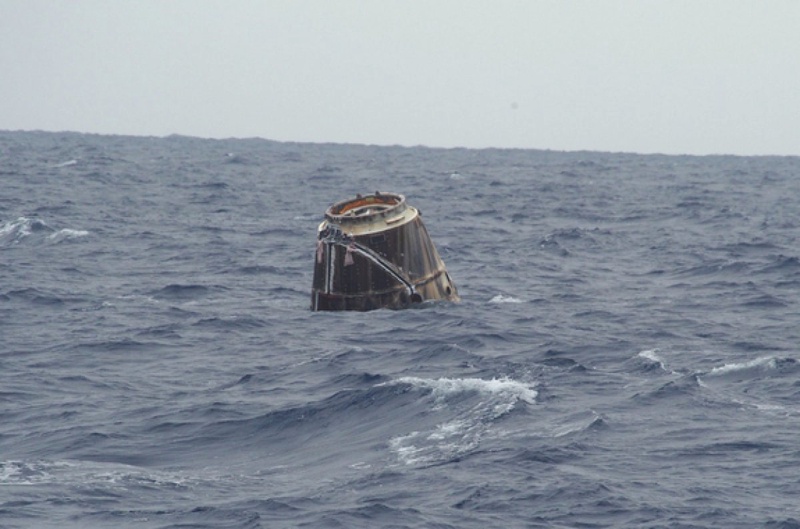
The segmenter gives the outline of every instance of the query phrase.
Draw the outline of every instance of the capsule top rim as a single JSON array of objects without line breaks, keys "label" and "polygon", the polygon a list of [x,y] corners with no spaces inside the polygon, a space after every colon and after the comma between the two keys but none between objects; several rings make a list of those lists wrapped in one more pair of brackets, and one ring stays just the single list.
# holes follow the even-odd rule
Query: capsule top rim
[{"label": "capsule top rim", "polygon": [[406,199],[402,194],[382,192],[374,192],[376,193],[363,196],[359,194],[355,197],[338,202],[329,207],[325,214],[325,218],[330,222],[341,225],[369,223],[399,215],[407,209]]}]

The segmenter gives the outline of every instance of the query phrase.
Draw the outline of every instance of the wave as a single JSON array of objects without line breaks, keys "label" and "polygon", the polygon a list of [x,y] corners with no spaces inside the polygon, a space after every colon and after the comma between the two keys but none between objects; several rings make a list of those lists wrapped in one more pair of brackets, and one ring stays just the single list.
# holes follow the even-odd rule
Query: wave
[{"label": "wave", "polygon": [[113,489],[120,492],[141,487],[152,487],[187,488],[198,478],[191,478],[178,472],[158,471],[120,463],[109,463],[78,460],[9,460],[0,462],[0,485],[34,485],[49,484],[104,487]]},{"label": "wave", "polygon": [[660,383],[656,388],[634,394],[633,398],[644,403],[655,403],[663,400],[680,399],[688,397],[693,397],[700,385],[697,375],[682,375],[677,378],[664,383]]},{"label": "wave", "polygon": [[531,404],[535,403],[538,392],[534,389],[530,385],[512,380],[506,377],[487,380],[474,378],[458,379],[449,378],[429,379],[414,377],[404,377],[383,384],[387,385],[398,384],[407,384],[420,389],[429,389],[438,402],[459,394],[472,392],[489,396],[499,397],[512,407],[518,400]]},{"label": "wave", "polygon": [[255,329],[264,327],[267,325],[266,321],[254,317],[240,316],[225,318],[220,318],[214,317],[201,319],[192,325],[198,327],[203,327],[222,330],[243,329]]},{"label": "wave", "polygon": [[497,304],[504,303],[523,303],[523,300],[516,298],[512,296],[507,296],[502,294],[498,294],[489,300],[489,303],[493,303]]},{"label": "wave", "polygon": [[697,374],[698,383],[703,389],[707,397],[713,401],[727,404],[742,409],[753,409],[771,414],[786,415],[794,415],[800,413],[797,403],[800,391],[797,385],[797,377],[800,372],[800,362],[792,358],[773,356],[762,356],[751,360],[728,363],[713,368],[706,372]]},{"label": "wave", "polygon": [[203,285],[191,284],[171,284],[167,286],[152,292],[151,295],[156,299],[179,300],[192,300],[206,296],[209,292],[209,288]]},{"label": "wave", "polygon": [[64,303],[65,301],[64,297],[58,294],[34,288],[25,288],[16,290],[9,291],[3,294],[4,298],[8,300],[12,300],[17,299],[24,300],[37,305],[59,305]]},{"label": "wave", "polygon": [[636,355],[635,360],[639,365],[639,369],[646,372],[671,372],[667,368],[662,358],[660,357],[658,349],[650,349],[641,351]]},{"label": "wave", "polygon": [[49,235],[48,239],[55,242],[60,242],[66,240],[80,238],[88,236],[90,232],[85,230],[65,229],[61,229]]},{"label": "wave", "polygon": [[781,255],[776,255],[773,262],[759,270],[760,273],[772,273],[776,272],[781,273],[787,273],[796,274],[800,269],[800,260],[798,257]]},{"label": "wave", "polygon": [[[339,471],[385,464],[385,456],[376,447],[388,449],[394,461],[401,466],[447,462],[471,452],[489,439],[504,435],[498,422],[522,404],[536,403],[537,392],[533,385],[506,378],[477,379],[401,377],[389,380],[372,372],[338,376],[334,387],[348,387],[320,400],[289,403],[253,417],[212,417],[206,414],[199,416],[190,409],[173,415],[160,417],[149,426],[162,438],[171,439],[167,449],[152,457],[170,465],[200,453],[219,452],[218,459],[228,466],[252,457],[263,457],[263,446],[270,446],[270,465],[287,465],[297,472],[328,466]],[[228,389],[255,391],[268,381],[263,377],[246,375],[228,385]],[[237,439],[238,453],[229,453],[230,439]],[[121,456],[112,450],[106,457],[119,462]],[[280,388],[270,391],[277,397],[285,392]]]},{"label": "wave", "polygon": [[74,159],[72,159],[67,161],[51,165],[52,168],[61,168],[66,167],[73,166],[78,164],[78,160]]},{"label": "wave", "polygon": [[791,302],[783,300],[775,296],[767,294],[763,294],[755,296],[751,299],[747,299],[741,302],[741,306],[753,309],[757,308],[770,309],[774,309],[787,307],[791,305]]},{"label": "wave", "polygon": [[751,453],[767,453],[773,451],[777,448],[781,448],[780,444],[768,442],[757,442],[742,440],[734,441],[722,441],[699,444],[682,449],[677,453],[682,457],[696,457],[719,456],[723,455],[730,456],[738,452]]},{"label": "wave", "polygon": [[[773,274],[779,274],[783,277],[796,277],[800,268],[800,258],[793,256],[788,256],[781,254],[770,254],[765,257],[768,261],[765,265],[752,259],[765,259],[761,256],[745,255],[749,260],[736,259],[730,260],[718,260],[684,268],[675,272],[676,277],[702,278],[708,276],[730,278],[730,282],[726,285],[720,282],[719,287],[732,287],[744,283],[743,278],[748,277],[752,274],[766,275]],[[734,253],[738,258],[742,253]]]},{"label": "wave", "polygon": [[545,439],[555,439],[573,436],[580,434],[608,429],[607,423],[602,415],[591,409],[573,413],[560,414],[554,417],[544,418],[537,420],[535,426],[530,431],[536,438]]},{"label": "wave", "polygon": [[48,231],[53,231],[45,222],[37,218],[20,217],[15,220],[6,222],[0,224],[0,244],[5,245],[15,244],[19,242],[23,239],[37,232]]},{"label": "wave", "polygon": [[724,276],[730,276],[738,279],[745,276],[751,272],[752,263],[748,262],[734,260],[721,262],[703,264],[677,270],[674,275],[677,277],[687,277]]},{"label": "wave", "polygon": [[41,235],[43,236],[41,240],[52,243],[58,243],[64,241],[88,236],[90,232],[85,230],[81,230],[66,228],[57,230],[49,226],[44,220],[37,218],[32,218],[23,216],[11,221],[0,223],[0,247],[15,245],[32,236]]},{"label": "wave", "polygon": [[736,257],[741,256],[759,256],[769,254],[779,248],[774,244],[767,241],[759,241],[757,240],[752,242],[741,242],[725,245],[719,248],[720,250],[728,252],[731,255]]},{"label": "wave", "polygon": [[102,340],[86,342],[80,342],[70,346],[71,349],[78,351],[117,352],[125,352],[145,350],[158,344],[157,342],[147,341],[139,341],[131,338],[123,337],[124,338],[109,340]]},{"label": "wave", "polygon": [[662,369],[664,369],[664,364],[662,360],[658,355],[658,349],[653,349],[651,350],[645,350],[640,352],[637,356],[658,365]]},{"label": "wave", "polygon": [[390,441],[390,448],[402,465],[425,465],[451,461],[477,449],[485,438],[490,435],[496,421],[513,410],[518,402],[532,404],[536,402],[537,392],[531,385],[505,378],[487,380],[474,378],[457,379],[449,378],[429,379],[414,377],[403,377],[380,385],[407,385],[413,390],[423,391],[433,399],[426,415],[433,413],[437,420],[412,431],[396,435]]},{"label": "wave", "polygon": [[662,382],[656,387],[635,394],[634,398],[649,401],[655,399],[692,397],[720,405],[744,406],[767,410],[785,410],[781,402],[791,403],[797,397],[798,391],[794,384],[795,378],[800,371],[800,363],[796,359],[773,356],[764,356],[745,361],[725,363],[709,369],[683,373],[667,369],[656,349],[639,352],[635,360],[645,362],[644,372],[663,371],[675,376],[666,382]]},{"label": "wave", "polygon": [[246,275],[259,275],[264,274],[281,275],[285,273],[285,270],[276,266],[264,265],[251,265],[247,266],[243,266],[238,269],[239,272]]},{"label": "wave", "polygon": [[770,356],[765,357],[761,357],[747,361],[727,364],[713,368],[705,375],[709,377],[723,377],[731,375],[735,375],[740,376],[744,374],[748,374],[758,376],[766,372],[791,369],[793,371],[798,368],[798,361],[791,358],[781,358]]}]

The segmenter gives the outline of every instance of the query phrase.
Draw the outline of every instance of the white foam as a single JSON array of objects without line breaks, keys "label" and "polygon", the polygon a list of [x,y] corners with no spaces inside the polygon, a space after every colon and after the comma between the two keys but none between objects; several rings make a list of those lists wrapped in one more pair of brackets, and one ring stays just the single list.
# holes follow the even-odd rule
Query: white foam
[{"label": "white foam", "polygon": [[638,356],[657,363],[663,363],[657,353],[658,351],[656,348],[651,350],[645,350],[638,353]]},{"label": "white foam", "polygon": [[476,392],[491,395],[503,395],[511,397],[515,400],[521,400],[527,403],[534,403],[538,392],[529,385],[504,377],[499,379],[495,378],[488,380],[473,378],[458,379],[450,378],[428,379],[413,377],[404,377],[384,384],[409,384],[416,387],[431,389],[435,397],[439,400],[458,393],[469,392]]},{"label": "white foam", "polygon": [[22,216],[15,220],[0,224],[0,242],[6,241],[14,243],[18,243],[22,239],[31,235],[34,231],[51,232],[47,237],[48,240],[58,242],[63,240],[84,237],[90,234],[85,230],[68,229],[68,228],[54,231],[43,220],[36,218],[31,218]]},{"label": "white foam", "polygon": [[754,403],[755,408],[759,410],[766,411],[776,411],[783,412],[788,409],[784,406],[776,404],[772,404]]},{"label": "white foam", "polygon": [[19,463],[15,461],[7,461],[3,462],[0,462],[0,484],[5,484],[16,480],[15,478],[21,474],[21,469]]},{"label": "white foam", "polygon": [[389,447],[401,463],[407,465],[423,464],[447,460],[475,449],[485,438],[502,436],[503,432],[496,427],[496,420],[510,412],[518,402],[534,403],[538,392],[530,385],[507,378],[485,380],[476,378],[450,378],[428,379],[416,377],[404,377],[380,385],[408,384],[417,389],[431,390],[426,398],[433,398],[432,408],[424,417],[437,419],[435,425],[396,436],[390,440]]},{"label": "white foam", "polygon": [[10,221],[0,225],[0,238],[9,237],[13,235],[17,240],[31,234],[32,220],[26,217],[19,217],[14,221]]},{"label": "white foam", "polygon": [[523,303],[523,300],[516,298],[512,296],[507,296],[502,294],[498,294],[488,301],[491,303]]},{"label": "white foam", "polygon": [[390,448],[401,462],[407,465],[412,465],[424,462],[431,459],[423,454],[427,447],[419,447],[414,444],[415,439],[419,436],[419,432],[411,432],[409,434],[398,436],[390,440]]},{"label": "white foam", "polygon": [[24,238],[30,236],[34,231],[43,230],[50,230],[49,226],[43,221],[37,218],[30,218],[22,216],[13,221],[9,221],[0,225],[0,243],[6,243],[17,244]]},{"label": "white foam", "polygon": [[52,167],[57,168],[66,167],[75,165],[79,162],[78,161],[74,159],[53,165]]},{"label": "white foam", "polygon": [[639,357],[649,361],[657,364],[661,369],[666,371],[665,365],[663,361],[658,354],[658,349],[652,349],[648,350],[645,350],[638,353]]},{"label": "white foam", "polygon": [[167,485],[172,487],[183,486],[190,478],[178,472],[159,472],[119,463],[88,462],[63,460],[59,461],[37,460],[35,461],[0,461],[0,485],[25,486],[47,484],[77,484],[81,485],[92,484],[123,488],[133,487],[141,485]]},{"label": "white foam", "polygon": [[59,241],[67,239],[78,238],[88,236],[90,232],[83,230],[63,229],[53,233],[48,237],[50,240]]},{"label": "white foam", "polygon": [[747,362],[726,364],[720,367],[713,368],[708,374],[712,376],[716,376],[728,374],[733,372],[742,371],[754,368],[766,368],[773,369],[777,367],[776,359],[773,357],[761,357]]},{"label": "white foam", "polygon": [[126,295],[117,296],[116,299],[127,301],[144,302],[144,303],[159,304],[162,302],[152,296],[137,294],[130,294]]},{"label": "white foam", "polygon": [[46,483],[50,483],[56,480],[55,474],[64,470],[73,467],[70,463],[61,461],[57,462],[35,461],[29,462],[27,461],[0,461],[0,485],[21,485],[25,486]]},{"label": "white foam", "polygon": [[456,420],[440,424],[439,424],[434,432],[427,436],[427,440],[444,440],[458,435],[466,429],[468,425],[465,420]]}]

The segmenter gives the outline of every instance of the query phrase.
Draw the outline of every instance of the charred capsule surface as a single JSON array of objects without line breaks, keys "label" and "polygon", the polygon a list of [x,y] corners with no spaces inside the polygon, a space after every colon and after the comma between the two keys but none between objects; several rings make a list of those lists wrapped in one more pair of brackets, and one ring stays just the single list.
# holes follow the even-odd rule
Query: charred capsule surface
[{"label": "charred capsule surface", "polygon": [[353,310],[364,311],[382,308],[400,309],[427,300],[459,300],[458,293],[421,219],[419,211],[407,204],[404,195],[377,192],[373,194],[334,203],[325,213],[325,220],[319,225],[315,259],[311,307],[313,311],[332,310]]}]

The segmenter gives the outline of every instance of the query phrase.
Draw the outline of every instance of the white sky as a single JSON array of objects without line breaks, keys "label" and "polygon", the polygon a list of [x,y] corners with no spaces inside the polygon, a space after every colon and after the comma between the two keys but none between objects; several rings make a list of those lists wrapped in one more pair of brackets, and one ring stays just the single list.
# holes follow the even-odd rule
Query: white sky
[{"label": "white sky", "polygon": [[161,136],[174,133],[204,137],[261,137],[275,140],[352,143],[677,153],[800,154],[800,1],[796,0],[419,0],[0,0],[0,129],[70,131]]}]

